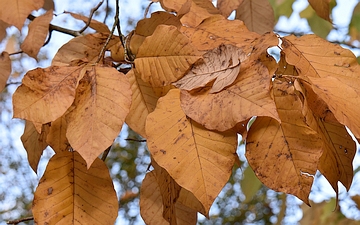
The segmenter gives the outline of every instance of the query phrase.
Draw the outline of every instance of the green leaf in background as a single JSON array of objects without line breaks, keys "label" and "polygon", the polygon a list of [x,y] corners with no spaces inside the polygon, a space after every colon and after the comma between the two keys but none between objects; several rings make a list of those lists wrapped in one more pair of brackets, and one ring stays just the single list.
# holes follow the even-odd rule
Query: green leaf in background
[{"label": "green leaf in background", "polygon": [[325,39],[333,28],[331,23],[319,17],[309,4],[309,6],[306,8],[301,12],[300,13],[300,17],[303,18],[307,19],[309,25],[312,31],[317,35]]},{"label": "green leaf in background", "polygon": [[[358,40],[360,40],[360,3],[358,3],[355,7],[353,11],[352,17],[350,22],[349,27],[348,35],[350,35],[351,39],[351,41]],[[359,63],[359,60],[358,61]]]},{"label": "green leaf in background", "polygon": [[280,16],[284,16],[288,18],[290,17],[293,12],[293,10],[292,6],[295,0],[270,0],[270,3],[273,8],[275,15],[276,22],[278,20]]},{"label": "green leaf in background", "polygon": [[262,184],[258,178],[257,178],[252,169],[249,165],[244,171],[244,176],[240,183],[242,191],[246,198],[243,202],[245,204],[251,201],[254,196],[258,191],[261,188]]}]

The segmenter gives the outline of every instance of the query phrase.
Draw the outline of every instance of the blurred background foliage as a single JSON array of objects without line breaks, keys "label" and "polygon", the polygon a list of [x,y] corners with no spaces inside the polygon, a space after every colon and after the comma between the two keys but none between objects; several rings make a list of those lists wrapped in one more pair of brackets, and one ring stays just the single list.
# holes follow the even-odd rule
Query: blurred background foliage
[{"label": "blurred background foliage", "polygon": [[[199,224],[301,224],[312,225],[359,224],[360,216],[360,181],[359,177],[360,163],[359,156],[355,156],[354,165],[355,174],[353,185],[348,193],[343,187],[340,188],[339,207],[335,208],[335,193],[319,172],[316,176],[310,198],[313,202],[311,208],[305,205],[295,197],[272,191],[265,187],[256,177],[246,162],[243,142],[239,142],[238,154],[240,159],[239,163],[233,169],[233,174],[212,207],[209,221],[199,214]],[[46,149],[43,154],[37,175],[32,171],[27,162],[26,152],[23,148],[19,138],[23,131],[23,122],[19,120],[12,120],[12,114],[11,95],[20,83],[25,72],[38,66],[43,67],[50,65],[51,60],[58,48],[73,37],[58,33],[54,33],[49,44],[42,48],[38,62],[24,54],[14,54],[11,58],[13,62],[13,71],[7,87],[0,95],[0,224],[2,225],[9,221],[31,216],[31,203],[36,185],[44,171],[47,162],[53,153],[51,149]],[[274,30],[282,36],[291,34],[300,35],[314,33],[321,37],[350,49],[358,56],[360,44],[360,4],[358,0],[340,1],[331,0],[331,23],[320,18],[309,5],[306,0],[269,0],[273,7],[277,23]],[[144,139],[125,126],[116,140],[106,160],[119,198],[119,213],[118,224],[143,224],[139,211],[139,192],[142,180],[149,168],[150,159]],[[98,2],[97,0],[85,1],[55,0],[55,17],[52,24],[80,31],[84,24],[73,19],[62,11],[70,11],[88,16],[90,11]],[[122,32],[127,35],[136,25],[137,21],[143,18],[145,9],[149,5],[149,0],[120,0],[120,17]],[[17,52],[27,32],[26,26],[21,32],[10,26],[5,38],[0,44],[0,51]],[[105,0],[103,4],[95,14],[94,18],[111,26],[113,21],[115,1],[111,0]],[[159,3],[155,3],[150,8],[150,12],[156,11],[160,9]],[[41,10],[33,13],[38,16],[45,11]],[[33,224],[32,220],[21,224]],[[229,18],[235,18],[233,13]]]}]

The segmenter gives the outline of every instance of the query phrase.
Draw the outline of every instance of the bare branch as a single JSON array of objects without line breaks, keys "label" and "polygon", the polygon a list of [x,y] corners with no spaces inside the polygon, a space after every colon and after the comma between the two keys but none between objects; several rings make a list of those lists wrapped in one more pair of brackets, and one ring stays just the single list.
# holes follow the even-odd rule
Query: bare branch
[{"label": "bare branch", "polygon": [[92,18],[94,14],[99,8],[102,4],[103,4],[104,0],[102,0],[91,10],[91,14],[90,12],[89,18],[85,26],[80,30],[79,29],[79,33],[83,33],[89,26],[91,22]]},{"label": "bare branch", "polygon": [[8,221],[7,224],[16,224],[27,221],[30,221],[34,219],[33,217],[27,217],[19,219],[16,220]]},{"label": "bare branch", "polygon": [[125,139],[127,141],[142,142],[146,142],[146,140],[141,140],[129,138]]}]

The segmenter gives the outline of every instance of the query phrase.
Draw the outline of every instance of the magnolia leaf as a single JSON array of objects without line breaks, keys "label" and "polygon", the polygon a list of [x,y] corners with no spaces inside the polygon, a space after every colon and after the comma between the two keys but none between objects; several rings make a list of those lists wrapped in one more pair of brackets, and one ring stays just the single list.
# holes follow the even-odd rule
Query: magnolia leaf
[{"label": "magnolia leaf", "polygon": [[39,68],[29,71],[23,78],[22,83],[15,92],[13,96],[13,105],[14,117],[24,119],[42,124],[44,124],[55,120],[65,113],[66,111],[71,105],[75,97],[75,90],[82,76],[82,71],[83,67],[62,67],[53,66],[43,69]]},{"label": "magnolia leaf", "polygon": [[322,145],[321,138],[315,130],[308,125],[308,121],[313,121],[314,119],[306,106],[292,84],[282,79],[276,79],[273,83],[273,92],[281,123],[271,118],[265,117],[258,117],[252,125],[248,133],[246,145],[246,158],[257,176],[265,185],[274,190],[283,192],[295,195],[307,204],[309,204],[308,198],[319,160],[322,154]]},{"label": "magnolia leaf", "polygon": [[37,173],[37,167],[44,149],[48,146],[47,141],[46,143],[46,138],[49,132],[50,126],[51,125],[47,124],[42,125],[41,133],[38,133],[34,126],[32,122],[28,121],[25,122],[25,127],[23,135],[21,136],[21,140],[25,149],[27,152],[28,159],[30,167],[32,168],[35,173]]},{"label": "magnolia leaf", "polygon": [[80,82],[76,92],[76,96],[73,104],[75,108],[66,115],[67,123],[67,131],[66,135],[72,148],[78,152],[85,160],[89,168],[92,163],[105,149],[111,145],[119,133],[130,108],[131,100],[131,91],[129,82],[125,75],[110,67],[92,66],[86,73]]},{"label": "magnolia leaf", "polygon": [[0,21],[0,42],[5,38],[7,34],[6,32],[6,28],[10,26],[10,25],[1,20]]},{"label": "magnolia leaf", "polygon": [[238,8],[238,6],[245,0],[218,0],[217,3],[217,7],[221,13],[224,17],[229,17],[232,11],[233,11]]},{"label": "magnolia leaf", "polygon": [[294,65],[299,75],[308,82],[310,83],[313,90],[327,105],[338,121],[349,128],[358,139],[360,136],[360,107],[353,107],[359,103],[360,93],[359,87],[360,85],[360,67],[356,60],[356,58],[350,50],[344,49],[341,46],[330,43],[314,35],[307,35],[300,38],[289,36],[283,39],[283,50],[286,56],[286,60],[289,64]]},{"label": "magnolia leaf", "polygon": [[309,3],[313,9],[314,9],[318,16],[319,16],[325,20],[331,22],[329,15],[330,13],[330,7],[329,5],[331,0],[308,0]]},{"label": "magnolia leaf", "polygon": [[64,115],[52,122],[51,121],[51,126],[49,132],[47,136],[46,141],[56,153],[59,153],[63,151],[68,151],[70,146],[66,136],[67,127],[67,123]]},{"label": "magnolia leaf", "polygon": [[[67,43],[60,48],[54,57],[52,61],[52,65],[64,66],[69,65],[76,60],[81,60],[89,62],[94,62],[98,59],[100,52],[107,40],[109,34],[96,33],[94,34],[88,34],[83,36],[79,36],[72,39]],[[114,35],[110,40],[106,48],[109,49],[118,42],[118,37],[117,39]]]},{"label": "magnolia leaf", "polygon": [[241,3],[237,9],[235,18],[243,21],[249,30],[261,34],[272,31],[274,27],[275,23],[275,18],[273,9],[268,0],[246,0]]},{"label": "magnolia leaf", "polygon": [[6,86],[6,84],[9,77],[10,77],[12,68],[11,67],[11,60],[8,53],[6,52],[2,52],[0,56],[0,93]]},{"label": "magnolia leaf", "polygon": [[[273,58],[266,57],[265,53],[259,58],[262,60],[245,60],[241,66],[241,70],[238,77],[232,85],[217,93],[213,94],[209,94],[211,87],[207,86],[199,90],[194,90],[190,92],[185,91],[181,91],[181,106],[187,116],[209,129],[223,131],[233,128],[238,123],[249,119],[254,116],[268,116],[278,120],[278,116],[274,102],[270,95],[270,83],[272,75],[276,68],[276,63]],[[272,64],[272,71],[268,72],[267,64]]]},{"label": "magnolia leaf", "polygon": [[247,55],[253,50],[253,46],[251,45],[251,41],[259,37],[259,35],[255,33],[249,31],[242,21],[236,20],[226,20],[223,16],[217,15],[218,16],[213,16],[204,20],[201,24],[194,28],[187,27],[183,26],[180,31],[189,38],[191,42],[197,49],[201,51],[213,49],[223,44],[231,44],[236,46],[242,49]]},{"label": "magnolia leaf", "polygon": [[32,57],[36,59],[41,47],[44,45],[49,29],[49,25],[53,17],[53,11],[51,10],[49,11],[48,11],[44,14],[34,19],[29,25],[29,31],[24,41],[21,45],[21,49],[27,54]]},{"label": "magnolia leaf", "polygon": [[0,0],[0,20],[1,20],[16,27],[21,31],[21,27],[22,28],[25,21],[28,16],[32,11],[40,9],[44,4],[44,0],[14,0],[10,1],[6,0]]},{"label": "magnolia leaf", "polygon": [[182,78],[173,84],[181,89],[187,90],[191,90],[200,87],[204,87],[208,83],[213,80],[215,80],[214,84],[209,93],[215,93],[220,91],[227,86],[233,83],[239,74],[241,62],[245,60],[246,56],[244,52],[236,47],[231,45],[220,45],[219,47],[212,50],[203,55],[204,61],[195,65],[195,66]]},{"label": "magnolia leaf", "polygon": [[192,0],[190,10],[183,15],[180,20],[183,25],[187,27],[195,27],[199,25],[203,20],[212,16],[215,14],[220,14],[219,10],[215,8],[211,1],[203,0]]},{"label": "magnolia leaf", "polygon": [[[103,23],[93,19],[92,18],[89,24],[89,27],[93,29],[97,32],[102,33],[110,33],[110,31],[106,24]],[[66,12],[66,11],[63,13],[67,13],[69,14],[74,18],[82,21],[87,24],[89,20],[89,18],[85,16],[78,14],[70,12]]]},{"label": "magnolia leaf", "polygon": [[79,221],[86,224],[114,224],[118,213],[118,203],[115,190],[106,165],[101,159],[96,159],[89,170],[86,166],[86,163],[77,152],[70,152],[66,151],[55,155],[51,158],[35,192],[34,196],[32,212],[34,216],[34,222],[38,224],[75,224]]},{"label": "magnolia leaf", "polygon": [[147,144],[150,152],[156,162],[169,173],[172,178],[182,187],[193,193],[203,206],[207,215],[212,204],[218,194],[226,183],[231,173],[231,170],[235,160],[235,152],[237,144],[237,138],[236,133],[231,131],[221,132],[209,131],[187,117],[183,112],[180,106],[180,92],[177,88],[169,91],[167,95],[159,99],[155,111],[149,114],[146,121]]},{"label": "magnolia leaf", "polygon": [[135,74],[135,70],[131,69],[126,75],[130,83],[131,88],[132,92],[132,103],[128,114],[125,121],[130,128],[139,134],[143,137],[146,137],[145,128],[145,123],[147,115],[155,109],[156,103],[159,97],[155,94],[150,84],[143,81],[137,76]]},{"label": "magnolia leaf", "polygon": [[159,25],[151,36],[147,37],[140,47],[135,60],[136,70],[144,81],[149,82],[152,86],[157,87],[168,85],[182,77],[190,68],[192,64],[201,58],[201,53],[196,50],[191,44],[187,37],[180,33],[175,26]]}]

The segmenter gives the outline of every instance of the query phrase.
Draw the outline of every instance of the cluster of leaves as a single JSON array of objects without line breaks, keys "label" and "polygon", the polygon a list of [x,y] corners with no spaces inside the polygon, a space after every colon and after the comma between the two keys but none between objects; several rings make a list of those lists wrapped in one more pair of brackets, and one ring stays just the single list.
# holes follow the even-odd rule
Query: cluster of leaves
[{"label": "cluster of leaves", "polygon": [[[216,8],[209,0],[159,0],[165,12],[155,12],[150,17],[139,21],[134,31],[124,38],[113,35],[117,21],[111,32],[106,25],[86,17],[72,13],[73,18],[85,21],[96,33],[77,36],[60,48],[48,68],[38,68],[27,72],[13,96],[14,117],[27,120],[22,140],[27,152],[30,165],[36,172],[41,153],[49,145],[56,153],[50,160],[35,192],[32,210],[36,223],[73,223],[79,220],[102,224],[112,224],[117,217],[118,201],[106,166],[99,156],[111,146],[125,122],[135,131],[147,140],[153,170],[147,173],[141,187],[140,200],[141,215],[147,224],[196,224],[198,211],[208,217],[211,205],[229,178],[233,167],[239,159],[236,153],[239,133],[246,142],[246,158],[257,177],[269,188],[295,195],[309,205],[308,198],[316,171],[323,173],[337,194],[339,181],[349,190],[353,175],[352,161],[356,151],[355,143],[345,127],[350,129],[356,138],[360,138],[359,102],[359,66],[352,52],[313,35],[280,37],[273,33],[274,15],[269,2],[264,0],[244,1],[218,1]],[[35,58],[46,39],[53,13],[50,8],[45,14],[34,19],[29,26],[29,32],[21,47],[24,52]],[[33,0],[20,4],[8,0],[0,12],[0,20],[21,29],[30,12],[44,6],[44,0]],[[7,52],[3,52],[0,61],[0,88],[4,87],[11,72],[11,61]],[[321,18],[329,19],[329,1],[308,1]],[[281,50],[279,63],[267,53],[268,48],[276,46]],[[118,69],[123,65],[133,65],[125,74]],[[236,20],[226,19],[236,8]]]}]

